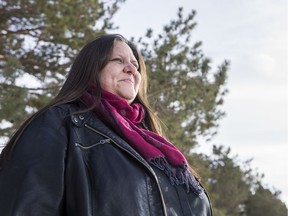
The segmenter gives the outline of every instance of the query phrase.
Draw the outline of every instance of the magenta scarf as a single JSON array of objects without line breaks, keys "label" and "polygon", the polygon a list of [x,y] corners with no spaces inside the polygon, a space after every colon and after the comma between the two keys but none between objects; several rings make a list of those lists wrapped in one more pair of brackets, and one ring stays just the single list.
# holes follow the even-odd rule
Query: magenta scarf
[{"label": "magenta scarf", "polygon": [[[190,187],[193,192],[199,195],[203,193],[203,190],[199,183],[191,173],[188,168],[188,165],[186,159],[180,151],[172,144],[167,140],[158,134],[146,129],[142,126],[145,115],[145,109],[140,103],[134,103],[130,104],[125,100],[107,91],[103,90],[101,92],[101,103],[95,108],[94,112],[102,117],[108,125],[112,126],[127,142],[135,150],[149,163],[163,171],[169,178],[172,185],[186,184],[188,192]],[[84,93],[82,100],[88,106],[95,103],[95,98],[89,91]]]}]

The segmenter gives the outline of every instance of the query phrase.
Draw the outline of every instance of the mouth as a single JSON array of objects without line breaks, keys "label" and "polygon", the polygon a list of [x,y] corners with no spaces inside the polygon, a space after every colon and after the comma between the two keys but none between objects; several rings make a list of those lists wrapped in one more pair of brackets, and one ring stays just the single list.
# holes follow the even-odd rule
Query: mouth
[{"label": "mouth", "polygon": [[121,81],[129,83],[134,84],[133,80],[131,79],[121,79],[123,80],[119,80]]}]

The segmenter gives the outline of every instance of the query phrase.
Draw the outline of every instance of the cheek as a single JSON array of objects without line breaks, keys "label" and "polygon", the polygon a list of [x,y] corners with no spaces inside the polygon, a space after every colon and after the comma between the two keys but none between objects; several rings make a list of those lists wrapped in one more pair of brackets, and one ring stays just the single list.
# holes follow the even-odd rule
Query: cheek
[{"label": "cheek", "polygon": [[110,88],[111,84],[111,79],[108,78],[110,77],[107,77],[104,73],[100,78],[100,86],[105,89],[106,89],[106,90]]},{"label": "cheek", "polygon": [[108,64],[101,70],[99,79],[101,87],[103,88],[106,84],[107,86],[107,81],[109,81],[109,73],[110,69],[109,68],[109,64]]},{"label": "cheek", "polygon": [[105,82],[105,77],[101,76],[100,79],[100,85],[103,89]]},{"label": "cheek", "polygon": [[113,88],[113,83],[111,79],[106,78],[102,78],[102,81],[100,81],[100,86],[104,89],[109,90]]}]

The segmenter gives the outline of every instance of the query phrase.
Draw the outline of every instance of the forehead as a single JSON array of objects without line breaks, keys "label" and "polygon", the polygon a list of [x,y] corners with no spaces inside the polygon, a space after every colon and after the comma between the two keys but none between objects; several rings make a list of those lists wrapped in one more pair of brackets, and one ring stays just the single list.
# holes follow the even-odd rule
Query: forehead
[{"label": "forehead", "polygon": [[118,41],[116,40],[113,45],[112,55],[118,54],[119,55],[126,55],[132,57],[132,55],[135,59],[135,57],[132,50],[127,43],[126,43],[122,41]]}]

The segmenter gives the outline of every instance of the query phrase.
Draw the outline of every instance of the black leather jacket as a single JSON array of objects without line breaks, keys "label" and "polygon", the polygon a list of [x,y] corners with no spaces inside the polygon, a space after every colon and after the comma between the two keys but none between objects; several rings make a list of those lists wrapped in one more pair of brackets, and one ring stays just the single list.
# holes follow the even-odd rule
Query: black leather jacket
[{"label": "black leather jacket", "polygon": [[[0,168],[0,216],[7,216],[100,216],[116,216],[121,215],[138,216],[155,216],[168,215],[161,188],[157,176],[149,164],[119,136],[106,126],[91,112],[70,115],[79,108],[72,104],[51,108],[46,111],[31,123],[22,135],[13,151],[11,160],[4,162]],[[210,215],[211,211],[209,204],[207,208],[195,209],[195,215]]]}]

